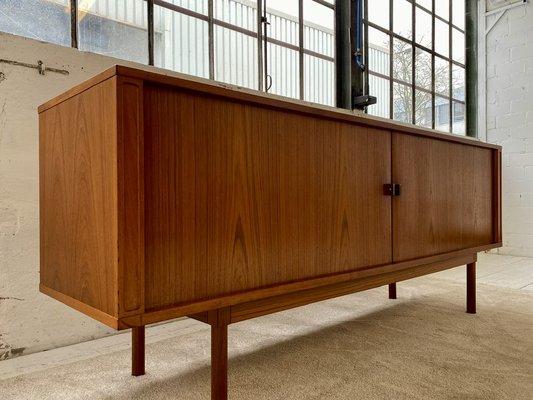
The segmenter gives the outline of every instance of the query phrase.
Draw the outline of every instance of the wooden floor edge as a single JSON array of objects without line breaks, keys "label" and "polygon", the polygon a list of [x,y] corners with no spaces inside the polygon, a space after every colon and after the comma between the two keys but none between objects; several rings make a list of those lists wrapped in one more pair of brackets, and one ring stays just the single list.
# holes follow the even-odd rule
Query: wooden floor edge
[{"label": "wooden floor edge", "polygon": [[[479,248],[475,248],[426,258],[423,262],[404,262],[371,269],[336,275],[322,279],[316,279],[272,288],[262,289],[244,293],[173,306],[159,310],[147,311],[143,314],[119,319],[120,329],[151,324],[163,321],[201,313],[210,310],[229,306],[236,307],[241,304],[288,295],[292,293],[301,293],[308,290],[314,290],[329,286],[368,279],[394,275],[398,281],[414,277],[401,278],[403,271],[418,269],[420,271],[435,265],[446,265],[426,273],[419,273],[418,276],[454,267],[476,261]],[[483,250],[492,246],[482,246]],[[381,284],[393,283],[388,281]]]},{"label": "wooden floor edge", "polygon": [[126,328],[124,327],[120,327],[119,320],[115,317],[82,302],[69,296],[59,292],[40,283],[39,288],[40,292],[49,296],[92,318],[93,318],[110,327],[117,330]]}]

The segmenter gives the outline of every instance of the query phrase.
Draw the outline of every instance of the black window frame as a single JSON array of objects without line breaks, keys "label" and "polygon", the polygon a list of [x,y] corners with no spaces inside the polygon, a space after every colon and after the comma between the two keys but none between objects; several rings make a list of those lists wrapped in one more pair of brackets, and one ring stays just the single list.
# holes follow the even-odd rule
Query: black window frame
[{"label": "black window frame", "polygon": [[[389,0],[389,27],[385,28],[369,20],[368,13],[368,4],[370,0],[364,0],[363,26],[364,30],[364,63],[367,67],[364,72],[364,82],[367,93],[374,94],[369,92],[369,79],[370,75],[387,80],[389,89],[389,119],[395,119],[394,104],[394,84],[399,84],[411,88],[411,108],[410,123],[417,125],[416,100],[416,91],[431,94],[431,108],[432,112],[431,125],[432,130],[436,128],[436,97],[445,98],[449,103],[449,116],[447,133],[453,133],[454,124],[453,117],[454,104],[459,103],[466,109],[467,105],[467,89],[466,42],[467,38],[466,25],[462,28],[454,24],[453,17],[453,0],[449,0],[448,20],[435,13],[435,7],[437,0],[432,0],[432,10],[428,9],[414,0],[403,0],[410,3],[412,12],[411,30],[411,39],[394,32],[394,0]],[[369,27],[389,36],[389,61],[388,76],[374,71],[369,68]],[[411,74],[409,83],[394,77],[394,39],[402,41],[411,46]],[[416,71],[415,67],[417,50],[429,53],[431,57],[431,90],[416,85],[415,75]],[[417,8],[431,15],[432,27],[432,39],[431,48],[416,42],[416,14]],[[436,56],[448,63],[448,92],[445,96],[436,92],[435,83],[435,62]],[[440,21],[446,24],[448,28],[448,56],[438,53],[435,49],[435,21]],[[453,59],[453,37],[454,29],[462,34],[465,39],[465,45],[464,64]],[[464,86],[464,100],[455,96],[453,82],[454,66],[460,68],[465,71]],[[466,123],[465,128],[460,134],[467,134]],[[467,7],[467,0],[465,0],[465,14]],[[465,114],[465,123],[467,118]]]}]

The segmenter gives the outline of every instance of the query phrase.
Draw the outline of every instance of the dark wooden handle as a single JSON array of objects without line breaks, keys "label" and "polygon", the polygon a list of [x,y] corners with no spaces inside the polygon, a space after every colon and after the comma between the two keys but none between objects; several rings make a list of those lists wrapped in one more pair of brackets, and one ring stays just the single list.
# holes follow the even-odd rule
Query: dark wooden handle
[{"label": "dark wooden handle", "polygon": [[401,185],[399,184],[393,183],[391,184],[385,184],[384,187],[384,194],[390,196],[399,196],[401,192]]}]

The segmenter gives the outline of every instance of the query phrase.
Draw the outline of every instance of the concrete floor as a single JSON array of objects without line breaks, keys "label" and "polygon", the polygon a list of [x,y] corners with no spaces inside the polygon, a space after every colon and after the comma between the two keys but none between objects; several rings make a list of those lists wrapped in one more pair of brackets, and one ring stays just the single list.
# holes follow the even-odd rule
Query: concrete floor
[{"label": "concrete floor", "polygon": [[[49,368],[58,365],[62,365],[91,358],[97,355],[128,349],[130,345],[130,331],[92,341],[77,344],[6,360],[0,363],[0,380]],[[477,283],[529,291],[533,291],[533,258],[488,254],[482,253],[478,255],[477,274]],[[148,327],[146,333],[146,344],[153,343],[173,337],[177,337],[205,329],[204,324],[190,319],[186,318],[171,322]],[[464,282],[466,272],[463,266],[437,273],[431,276],[453,281]],[[401,283],[398,283],[398,290],[401,297]]]},{"label": "concrete floor", "polygon": [[[533,258],[480,253],[478,256],[477,269],[477,282],[480,284],[486,284],[500,287],[517,289],[533,291]],[[433,274],[432,276],[457,281],[464,281],[465,277],[465,268],[459,267]]]}]

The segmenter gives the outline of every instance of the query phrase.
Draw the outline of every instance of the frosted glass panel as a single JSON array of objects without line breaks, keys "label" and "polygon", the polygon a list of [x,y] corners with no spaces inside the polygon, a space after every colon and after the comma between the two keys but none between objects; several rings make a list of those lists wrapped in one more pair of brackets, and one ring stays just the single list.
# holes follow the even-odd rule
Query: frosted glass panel
[{"label": "frosted glass panel", "polygon": [[105,0],[98,0],[90,2],[84,1],[79,2],[78,28],[79,32],[79,50],[94,52],[107,56],[148,64],[148,57],[147,9],[145,0],[125,0],[112,2]]},{"label": "frosted glass panel", "polygon": [[0,31],[6,32],[36,40],[48,42],[65,46],[70,46],[71,42],[70,13],[70,1],[66,0],[49,1],[41,0],[0,0]]},{"label": "frosted glass panel", "polygon": [[257,43],[257,39],[248,35],[232,30],[223,27],[215,26],[215,38],[214,42],[215,48],[215,79],[221,81],[248,88],[257,89],[258,85]]},{"label": "frosted glass panel", "polygon": [[209,74],[208,39],[208,25],[205,21],[166,9],[155,6],[154,11],[155,47],[155,64],[157,66],[192,75],[208,78]]}]

